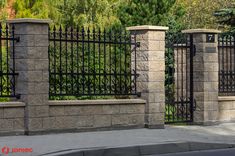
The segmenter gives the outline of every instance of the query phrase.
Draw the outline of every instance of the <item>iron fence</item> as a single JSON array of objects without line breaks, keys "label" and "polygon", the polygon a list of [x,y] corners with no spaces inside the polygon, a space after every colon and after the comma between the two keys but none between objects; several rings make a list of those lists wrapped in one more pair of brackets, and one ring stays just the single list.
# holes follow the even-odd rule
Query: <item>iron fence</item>
[{"label": "iron fence", "polygon": [[184,122],[188,123],[193,121],[193,112],[195,109],[195,102],[193,94],[193,59],[194,53],[193,36],[188,34],[176,33],[175,34],[167,33],[166,36],[166,46],[165,63],[166,67],[165,76],[165,93],[166,97],[165,102],[165,123],[180,123]]},{"label": "iron fence", "polygon": [[19,95],[16,95],[15,87],[16,83],[16,76],[19,74],[15,72],[15,42],[20,40],[14,36],[14,32],[15,30],[14,25],[12,26],[11,27],[6,24],[4,24],[0,23],[0,97],[15,97],[19,98]]},{"label": "iron fence", "polygon": [[218,39],[219,63],[219,94],[222,95],[235,95],[235,53],[234,55],[235,49],[235,33],[222,33],[224,34],[220,34]]},{"label": "iron fence", "polygon": [[137,75],[136,70],[136,50],[137,44],[135,35],[132,35],[125,31],[107,31],[84,29],[64,28],[60,27],[56,29],[55,25],[49,32],[49,82],[50,85],[49,90],[50,97],[63,96],[74,96],[78,97],[83,96],[104,96],[109,95],[114,96],[137,95],[136,84]]}]

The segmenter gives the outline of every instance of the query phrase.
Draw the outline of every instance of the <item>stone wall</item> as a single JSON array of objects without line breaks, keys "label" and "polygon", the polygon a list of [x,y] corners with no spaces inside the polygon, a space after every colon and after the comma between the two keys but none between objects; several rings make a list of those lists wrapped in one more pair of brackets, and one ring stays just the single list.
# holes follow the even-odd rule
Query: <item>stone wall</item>
[{"label": "stone wall", "polygon": [[219,100],[219,121],[222,122],[235,122],[235,97],[233,96],[220,96],[218,100]]},{"label": "stone wall", "polygon": [[19,134],[24,134],[25,125],[24,124],[24,118],[25,104],[20,102],[0,102],[0,135],[5,135],[14,134],[18,135]]},{"label": "stone wall", "polygon": [[[145,100],[137,99],[124,99],[120,100],[73,100],[49,101],[49,117],[42,120],[37,126],[35,124],[35,130],[38,131],[38,129],[47,129],[47,131],[70,131],[68,130],[77,131],[93,130],[106,129],[111,129],[134,128],[139,128],[144,127],[144,116]],[[44,127],[37,127],[42,126]]]}]

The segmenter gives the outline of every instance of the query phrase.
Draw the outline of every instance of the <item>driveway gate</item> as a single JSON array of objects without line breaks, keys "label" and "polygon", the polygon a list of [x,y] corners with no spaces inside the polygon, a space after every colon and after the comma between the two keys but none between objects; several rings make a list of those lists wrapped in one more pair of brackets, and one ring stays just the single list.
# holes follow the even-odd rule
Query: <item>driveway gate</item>
[{"label": "driveway gate", "polygon": [[166,36],[166,67],[165,90],[166,99],[165,114],[165,123],[189,122],[193,121],[194,102],[193,87],[193,59],[195,48],[193,44],[193,36],[188,34],[180,34],[182,33],[174,34],[168,33]]}]

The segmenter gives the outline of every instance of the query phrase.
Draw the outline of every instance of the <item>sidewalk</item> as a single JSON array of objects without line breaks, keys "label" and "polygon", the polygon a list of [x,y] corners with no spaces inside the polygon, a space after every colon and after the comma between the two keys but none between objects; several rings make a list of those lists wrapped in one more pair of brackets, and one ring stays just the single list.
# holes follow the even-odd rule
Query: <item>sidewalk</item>
[{"label": "sidewalk", "polygon": [[[164,129],[145,129],[123,130],[107,131],[97,132],[75,133],[51,134],[47,135],[27,136],[14,136],[0,137],[0,155],[2,154],[1,151],[2,147],[7,146],[10,148],[32,148],[34,153],[28,153],[28,155],[33,155],[33,156],[46,154],[51,153],[57,153],[61,151],[68,151],[89,149],[123,147],[150,145],[172,143],[195,142],[214,143],[231,144],[235,144],[235,123],[228,123],[214,126],[204,126],[206,127],[198,126],[168,126]],[[16,156],[27,156],[27,153],[17,153]]]}]

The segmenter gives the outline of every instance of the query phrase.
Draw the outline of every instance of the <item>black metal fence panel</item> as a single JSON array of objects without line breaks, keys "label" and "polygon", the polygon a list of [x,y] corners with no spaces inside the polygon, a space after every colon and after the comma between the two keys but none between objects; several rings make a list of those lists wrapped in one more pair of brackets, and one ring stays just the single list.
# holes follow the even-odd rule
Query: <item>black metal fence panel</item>
[{"label": "black metal fence panel", "polygon": [[0,96],[1,98],[6,97],[15,97],[19,98],[19,95],[16,95],[15,87],[16,83],[16,76],[19,74],[15,72],[15,42],[19,40],[18,38],[15,38],[14,33],[15,29],[14,26],[12,26],[10,27],[9,25],[0,23]]},{"label": "black metal fence panel", "polygon": [[92,29],[93,30],[81,28],[81,30],[72,28],[53,27],[49,32],[49,76],[50,83],[49,91],[50,97],[63,96],[74,96],[78,97],[85,96],[105,96],[107,95],[114,96],[137,95],[136,86],[136,80],[137,76],[136,69],[136,47],[137,45],[135,35],[131,35],[125,31],[104,31]]},{"label": "black metal fence panel", "polygon": [[166,53],[165,57],[166,63],[166,68],[165,91],[166,98],[165,109],[165,123],[189,122],[193,122],[193,105],[194,101],[193,94],[193,55],[194,48],[192,35],[182,34],[183,33],[176,34],[172,34],[168,33],[166,36]]},{"label": "black metal fence panel", "polygon": [[229,95],[234,96],[235,94],[235,33],[222,33],[224,34],[220,34],[218,40],[218,48],[219,54],[218,52],[219,60],[219,95]]}]

